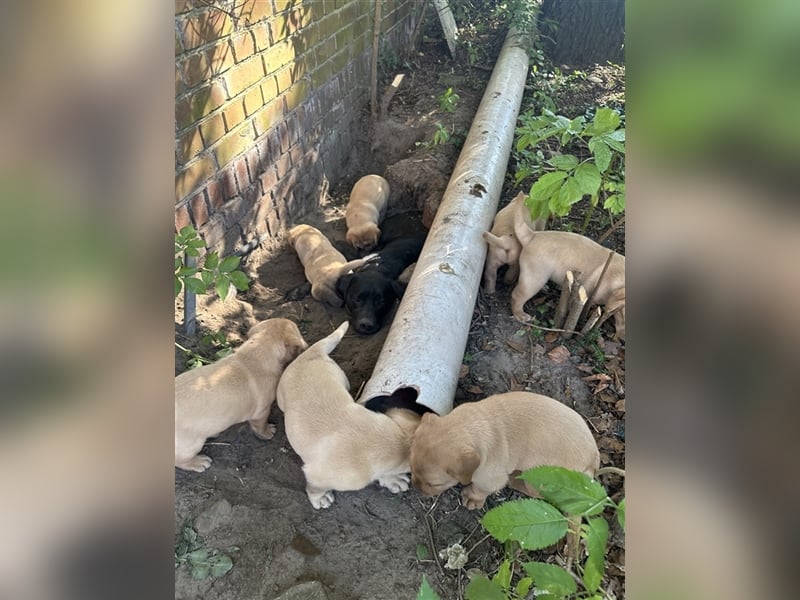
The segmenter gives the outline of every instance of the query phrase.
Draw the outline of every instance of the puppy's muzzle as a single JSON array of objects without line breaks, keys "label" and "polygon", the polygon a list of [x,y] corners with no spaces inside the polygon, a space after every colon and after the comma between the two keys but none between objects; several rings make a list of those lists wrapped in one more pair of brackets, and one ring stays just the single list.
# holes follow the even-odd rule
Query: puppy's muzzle
[{"label": "puppy's muzzle", "polygon": [[355,328],[358,333],[364,335],[370,335],[376,333],[380,328],[377,322],[372,320],[366,319],[358,319],[355,324]]}]

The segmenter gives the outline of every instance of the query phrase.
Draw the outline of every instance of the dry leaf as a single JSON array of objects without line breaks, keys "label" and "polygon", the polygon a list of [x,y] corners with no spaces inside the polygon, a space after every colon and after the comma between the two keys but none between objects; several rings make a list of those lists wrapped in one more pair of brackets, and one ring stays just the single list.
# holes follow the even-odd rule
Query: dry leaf
[{"label": "dry leaf", "polygon": [[625,413],[625,400],[624,398],[620,400],[615,404],[615,409],[621,413]]},{"label": "dry leaf", "polygon": [[579,370],[586,373],[593,373],[594,369],[589,365],[584,364],[582,365],[578,365],[577,368]]},{"label": "dry leaf", "polygon": [[597,386],[593,392],[593,396],[594,395],[608,388],[610,384],[606,383],[602,383]]},{"label": "dry leaf", "polygon": [[549,332],[545,334],[544,339],[547,343],[553,343],[558,339],[560,334],[555,332]]},{"label": "dry leaf", "polygon": [[466,391],[472,394],[479,394],[477,395],[483,394],[483,389],[480,387],[475,385],[471,385],[466,388]]},{"label": "dry leaf", "polygon": [[562,364],[569,359],[570,353],[568,349],[565,346],[561,345],[554,348],[546,354],[553,361],[558,364]]},{"label": "dry leaf", "polygon": [[611,381],[611,377],[608,375],[603,373],[600,373],[580,378],[584,381],[599,381],[606,382]]},{"label": "dry leaf", "polygon": [[527,347],[523,344],[516,342],[512,340],[507,340],[506,342],[509,347],[518,352],[522,352],[526,351]]},{"label": "dry leaf", "polygon": [[462,363],[459,374],[459,379],[463,379],[464,378],[468,375],[470,370],[468,365]]}]

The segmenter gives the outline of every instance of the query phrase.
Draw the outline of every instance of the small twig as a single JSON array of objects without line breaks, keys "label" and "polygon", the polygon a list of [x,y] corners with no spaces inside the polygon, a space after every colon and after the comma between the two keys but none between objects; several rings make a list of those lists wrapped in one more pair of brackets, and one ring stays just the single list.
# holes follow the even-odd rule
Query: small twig
[{"label": "small twig", "polygon": [[492,536],[490,535],[492,534],[488,534],[482,538],[477,542],[473,545],[471,549],[466,552],[469,556],[475,549],[478,546]]},{"label": "small twig", "polygon": [[610,236],[612,232],[619,228],[625,221],[625,216],[624,214],[618,222],[614,224],[603,234],[600,237],[597,241],[601,244]]},{"label": "small twig", "polygon": [[563,329],[555,328],[550,328],[534,324],[535,323],[527,323],[526,325],[530,327],[534,327],[541,330],[553,332],[566,333],[578,334],[581,332],[574,330]]},{"label": "small twig", "polygon": [[444,576],[445,572],[439,558],[434,536],[433,529],[431,524],[432,518],[429,517],[429,514],[426,514],[425,519],[428,535],[428,539],[435,562],[438,568],[440,573]]},{"label": "small twig", "polygon": [[614,250],[609,250],[608,258],[605,263],[598,279],[586,303],[582,312],[581,319],[585,316],[586,309],[592,304],[596,296],[602,282],[602,281],[615,254]]}]

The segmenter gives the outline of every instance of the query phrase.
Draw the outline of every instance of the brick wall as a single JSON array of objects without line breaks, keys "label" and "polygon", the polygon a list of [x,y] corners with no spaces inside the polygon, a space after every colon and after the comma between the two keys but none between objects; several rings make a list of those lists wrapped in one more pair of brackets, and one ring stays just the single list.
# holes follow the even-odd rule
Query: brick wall
[{"label": "brick wall", "polygon": [[[175,0],[176,103],[175,108],[175,222],[176,230],[192,222],[211,248],[229,253],[244,241],[262,233],[272,236],[301,215],[316,209],[324,180],[334,185],[349,154],[353,151],[363,108],[368,103],[374,0]],[[382,0],[381,44],[401,57],[419,14],[417,0]]]}]

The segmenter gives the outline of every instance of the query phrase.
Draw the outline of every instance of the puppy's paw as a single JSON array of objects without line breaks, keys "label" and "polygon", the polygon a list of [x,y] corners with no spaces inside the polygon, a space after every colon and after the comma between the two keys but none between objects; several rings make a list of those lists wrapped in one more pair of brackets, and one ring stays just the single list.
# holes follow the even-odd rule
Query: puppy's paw
[{"label": "puppy's paw", "polygon": [[471,486],[467,486],[461,491],[462,503],[469,510],[473,510],[481,508],[484,506],[486,497],[485,495],[475,493]]},{"label": "puppy's paw", "polygon": [[276,425],[264,422],[263,424],[255,424],[251,423],[251,428],[254,434],[259,438],[263,440],[271,440],[275,434],[277,430]]},{"label": "puppy's paw", "polygon": [[379,485],[388,489],[393,493],[399,493],[408,490],[410,478],[409,474],[398,474],[394,475],[387,475],[383,477],[379,477],[378,480]]},{"label": "puppy's paw", "polygon": [[199,454],[180,464],[175,464],[180,468],[198,472],[202,472],[209,468],[212,462],[212,459],[205,455]]},{"label": "puppy's paw", "polygon": [[320,494],[311,492],[307,490],[307,494],[312,505],[316,509],[322,509],[330,507],[334,500],[334,495],[332,490],[329,490]]},{"label": "puppy's paw", "polygon": [[514,318],[518,321],[524,324],[530,323],[532,321],[532,317],[531,316],[524,312],[515,312],[517,313],[513,313]]}]

